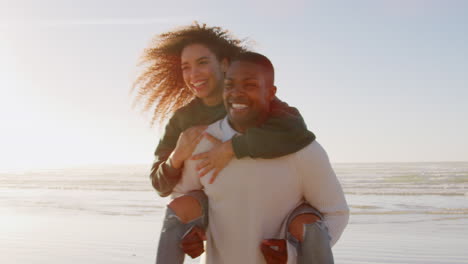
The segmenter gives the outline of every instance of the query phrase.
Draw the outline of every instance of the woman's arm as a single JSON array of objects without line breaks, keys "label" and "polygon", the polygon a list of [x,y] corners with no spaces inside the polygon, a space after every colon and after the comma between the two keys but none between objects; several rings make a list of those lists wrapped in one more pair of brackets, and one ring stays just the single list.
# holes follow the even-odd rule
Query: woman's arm
[{"label": "woman's arm", "polygon": [[155,154],[155,160],[153,163],[150,175],[152,184],[160,196],[164,197],[170,195],[176,185],[180,181],[184,161],[190,157],[195,147],[202,138],[202,133],[206,128],[206,126],[199,126],[190,128],[182,132],[175,117],[172,117],[166,127],[165,132],[156,149]]},{"label": "woman's arm", "polygon": [[309,144],[315,140],[315,136],[312,132],[308,131],[307,127],[301,115],[297,109],[275,98],[271,106],[271,113],[269,117],[263,125],[259,127],[255,127],[247,129],[246,133],[232,139],[232,145],[235,156],[239,159],[248,156],[252,158],[264,158],[268,159],[275,158],[290,154],[296,152]]},{"label": "woman's arm", "polygon": [[151,181],[153,186],[160,196],[164,197],[169,195],[174,187],[177,183],[181,175],[181,169],[177,169],[171,166],[171,164],[167,161],[169,157],[175,148],[178,139],[182,131],[181,132],[176,123],[175,117],[172,117],[167,125],[166,124],[164,135],[160,140],[158,145],[155,151],[155,159],[152,166],[150,175]]}]

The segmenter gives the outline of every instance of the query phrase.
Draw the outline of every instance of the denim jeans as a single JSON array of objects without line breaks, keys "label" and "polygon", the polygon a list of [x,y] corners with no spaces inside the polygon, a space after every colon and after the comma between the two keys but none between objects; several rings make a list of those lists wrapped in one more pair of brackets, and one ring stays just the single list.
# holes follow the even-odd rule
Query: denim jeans
[{"label": "denim jeans", "polygon": [[296,208],[288,217],[287,224],[288,229],[294,217],[303,214],[313,214],[319,217],[320,220],[311,224],[305,224],[304,227],[303,241],[302,243],[297,239],[288,231],[287,234],[287,241],[296,248],[297,254],[297,264],[333,264],[334,262],[332,251],[331,252],[330,238],[327,227],[323,221],[323,217],[321,213],[307,203],[303,203]]},{"label": "denim jeans", "polygon": [[[202,216],[187,223],[183,223],[174,213],[171,208],[167,207],[158,247],[156,259],[156,264],[183,264],[185,255],[180,245],[182,239],[187,234],[196,226],[200,227],[206,230],[208,223],[208,199],[203,191],[194,191],[187,194],[197,200],[200,204],[202,208]],[[318,216],[321,220],[311,224],[306,224],[304,230],[303,243],[298,240],[288,232],[286,237],[289,243],[295,247],[297,251],[297,264],[334,264],[330,243],[330,239],[326,225],[323,221],[323,217],[319,211],[308,204],[304,203],[299,206],[288,216],[287,223],[287,228],[296,216],[310,213]]]},{"label": "denim jeans", "polygon": [[203,191],[194,191],[187,194],[189,196],[193,197],[200,203],[202,210],[202,216],[187,223],[181,222],[180,218],[175,214],[171,208],[167,207],[158,247],[156,259],[156,264],[183,264],[185,256],[185,254],[180,246],[181,241],[185,235],[189,233],[195,226],[197,226],[205,230],[208,224],[208,199]]}]

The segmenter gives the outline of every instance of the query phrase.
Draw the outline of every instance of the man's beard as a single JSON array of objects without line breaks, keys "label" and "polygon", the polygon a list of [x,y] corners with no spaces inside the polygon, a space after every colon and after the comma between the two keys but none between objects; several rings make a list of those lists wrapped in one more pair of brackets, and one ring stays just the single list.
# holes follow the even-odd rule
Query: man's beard
[{"label": "man's beard", "polygon": [[229,115],[229,120],[231,124],[231,125],[234,129],[239,130],[243,133],[248,129],[252,127],[257,127],[261,125],[265,120],[268,115],[268,113],[260,113],[257,111],[253,111],[242,117],[237,117]]}]

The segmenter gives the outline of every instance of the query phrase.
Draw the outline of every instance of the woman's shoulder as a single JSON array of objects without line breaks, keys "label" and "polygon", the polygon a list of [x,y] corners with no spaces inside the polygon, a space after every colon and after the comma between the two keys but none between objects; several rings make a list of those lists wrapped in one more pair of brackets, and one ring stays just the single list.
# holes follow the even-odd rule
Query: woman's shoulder
[{"label": "woman's shoulder", "polygon": [[172,119],[173,118],[177,119],[195,115],[198,111],[196,110],[199,109],[200,105],[199,101],[195,99],[193,99],[193,100],[184,106],[183,106],[175,111],[171,118]]}]

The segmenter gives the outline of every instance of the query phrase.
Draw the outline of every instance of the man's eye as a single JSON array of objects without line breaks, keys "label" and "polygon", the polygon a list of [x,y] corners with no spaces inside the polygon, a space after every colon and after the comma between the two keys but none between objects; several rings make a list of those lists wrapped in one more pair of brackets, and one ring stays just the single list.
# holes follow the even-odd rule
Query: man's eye
[{"label": "man's eye", "polygon": [[198,63],[200,64],[206,64],[209,62],[207,60],[203,60]]},{"label": "man's eye", "polygon": [[190,68],[187,66],[182,66],[181,69],[183,71],[187,70]]}]

